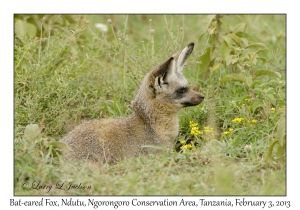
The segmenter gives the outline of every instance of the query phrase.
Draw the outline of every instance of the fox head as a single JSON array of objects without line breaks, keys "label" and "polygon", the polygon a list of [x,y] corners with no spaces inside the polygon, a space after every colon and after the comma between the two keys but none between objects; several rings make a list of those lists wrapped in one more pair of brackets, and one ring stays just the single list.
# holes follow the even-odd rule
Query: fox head
[{"label": "fox head", "polygon": [[190,43],[184,48],[173,55],[168,59],[148,73],[148,77],[146,77],[147,88],[150,93],[152,98],[154,98],[161,103],[169,104],[178,108],[189,106],[195,106],[199,104],[204,100],[204,96],[193,90],[189,86],[188,82],[182,73],[183,68],[186,61],[189,57],[192,52],[194,47],[194,43]]}]

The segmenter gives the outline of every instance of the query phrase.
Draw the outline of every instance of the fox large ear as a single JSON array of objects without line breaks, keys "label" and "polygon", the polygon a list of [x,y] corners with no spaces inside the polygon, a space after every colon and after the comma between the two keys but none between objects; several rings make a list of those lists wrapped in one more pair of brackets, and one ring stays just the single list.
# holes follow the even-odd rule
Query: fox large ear
[{"label": "fox large ear", "polygon": [[[186,47],[174,54],[167,60],[156,68],[153,73],[154,77],[161,76],[166,76],[167,73],[171,73],[171,71],[181,72],[186,61],[188,59],[192,52],[194,47],[194,43],[192,42],[186,46]],[[175,67],[171,64],[175,64],[176,63]]]},{"label": "fox large ear", "polygon": [[166,86],[171,80],[173,78],[171,78],[175,73],[176,68],[176,64],[173,57],[170,57],[170,58],[157,67],[152,73],[152,79],[150,80],[150,84],[154,85],[155,90],[159,92],[164,90]]},{"label": "fox large ear", "polygon": [[176,53],[167,60],[160,65],[155,69],[153,70],[152,75],[153,80],[150,81],[150,84],[154,84],[157,90],[163,90],[165,85],[178,78],[178,75],[180,75],[183,68],[184,64],[189,57],[192,52],[194,47],[194,43],[190,43],[184,48]]},{"label": "fox large ear", "polygon": [[153,75],[155,77],[159,77],[159,76],[163,77],[175,66],[171,64],[175,63],[174,62],[174,58],[172,57],[170,57],[170,58],[156,68],[156,70],[154,70]]},{"label": "fox large ear", "polygon": [[184,48],[176,53],[172,56],[176,61],[176,67],[178,72],[182,72],[182,70],[187,59],[188,59],[192,52],[194,47],[194,43],[192,42],[190,43]]}]

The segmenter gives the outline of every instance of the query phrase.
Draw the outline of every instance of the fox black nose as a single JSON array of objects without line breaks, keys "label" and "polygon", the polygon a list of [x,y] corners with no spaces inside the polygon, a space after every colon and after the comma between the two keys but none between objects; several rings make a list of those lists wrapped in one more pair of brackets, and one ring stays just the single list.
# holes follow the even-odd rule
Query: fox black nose
[{"label": "fox black nose", "polygon": [[199,96],[203,101],[205,97],[202,95]]}]

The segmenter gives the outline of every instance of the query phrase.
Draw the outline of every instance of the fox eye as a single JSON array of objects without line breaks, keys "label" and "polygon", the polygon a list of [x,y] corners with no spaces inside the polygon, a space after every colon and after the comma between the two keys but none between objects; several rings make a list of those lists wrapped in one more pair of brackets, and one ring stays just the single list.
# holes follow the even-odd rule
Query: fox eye
[{"label": "fox eye", "polygon": [[176,93],[181,94],[183,94],[187,92],[188,88],[184,87],[182,88],[180,88],[176,90]]}]

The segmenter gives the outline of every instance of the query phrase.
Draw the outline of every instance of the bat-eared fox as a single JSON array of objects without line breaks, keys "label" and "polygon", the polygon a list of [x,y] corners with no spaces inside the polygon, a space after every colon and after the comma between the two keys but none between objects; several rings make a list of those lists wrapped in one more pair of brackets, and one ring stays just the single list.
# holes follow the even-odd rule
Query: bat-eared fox
[{"label": "bat-eared fox", "polygon": [[178,110],[183,107],[199,105],[204,100],[204,96],[193,90],[189,87],[188,82],[182,73],[183,68],[186,61],[192,52],[195,44],[191,43],[157,66],[147,73],[141,83],[134,100],[132,102],[133,113],[128,118],[118,118],[95,120],[88,121],[78,126],[60,140],[69,146],[70,150],[64,152],[64,155],[68,158],[75,161],[86,160],[103,163],[114,163],[123,158],[134,157],[140,154],[156,153],[158,150],[145,145],[149,145],[163,147],[172,149],[179,130]]}]

